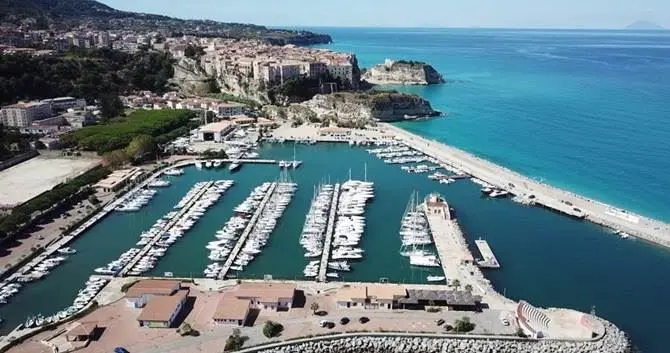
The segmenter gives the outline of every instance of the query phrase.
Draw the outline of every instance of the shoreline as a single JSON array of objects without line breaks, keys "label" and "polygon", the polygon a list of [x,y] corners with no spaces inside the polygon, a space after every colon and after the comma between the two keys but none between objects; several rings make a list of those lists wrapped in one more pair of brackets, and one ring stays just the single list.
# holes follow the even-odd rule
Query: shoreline
[{"label": "shoreline", "polygon": [[[431,140],[390,124],[386,123],[380,123],[388,132],[392,132],[410,146],[421,151],[430,156],[460,169],[474,177],[508,191],[515,196],[515,201],[542,206],[567,215],[585,219],[595,224],[634,236],[666,248],[670,248],[670,225],[666,223],[640,215],[543,183],[539,182],[512,170],[436,140]],[[578,208],[582,212],[577,212],[574,208]]]}]

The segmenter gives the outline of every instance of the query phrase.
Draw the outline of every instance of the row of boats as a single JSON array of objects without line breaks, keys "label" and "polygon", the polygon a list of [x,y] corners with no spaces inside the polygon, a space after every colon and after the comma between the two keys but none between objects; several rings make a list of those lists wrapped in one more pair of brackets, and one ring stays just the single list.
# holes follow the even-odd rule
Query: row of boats
[{"label": "row of boats", "polygon": [[214,262],[206,267],[204,273],[207,278],[216,278],[224,267],[222,262],[227,260],[253,215],[262,202],[273,183],[266,182],[254,188],[248,197],[239,205],[234,210],[234,214],[226,223],[222,229],[216,232],[215,237],[218,239],[208,243],[206,247],[210,252],[208,258]]},{"label": "row of boats", "polygon": [[290,182],[279,182],[276,187],[272,195],[267,202],[253,228],[247,238],[241,250],[237,255],[230,269],[237,271],[243,271],[246,266],[259,254],[265,246],[279,219],[292,199],[297,189],[297,184]]},{"label": "row of boats", "polygon": [[499,188],[495,187],[495,186],[485,182],[482,180],[476,178],[472,178],[473,182],[482,186],[481,190],[482,194],[486,195],[492,198],[496,198],[505,197],[511,194],[506,190]]},{"label": "row of boats", "polygon": [[125,198],[125,200],[118,205],[115,209],[116,211],[127,212],[134,212],[138,211],[143,207],[149,203],[153,197],[157,194],[157,190],[151,189],[140,189],[133,192]]},{"label": "row of boats", "polygon": [[205,168],[218,168],[222,166],[223,162],[224,161],[218,160],[204,160],[206,161],[197,160],[195,163],[196,168],[200,169]]},{"label": "row of boats", "polygon": [[[323,184],[315,188],[314,194],[303,228],[299,241],[302,246],[306,251],[304,255],[307,258],[319,258],[323,255],[325,238],[334,191],[334,186],[331,184]],[[311,260],[303,270],[304,276],[313,277],[317,275],[319,271],[321,260]]]},{"label": "row of boats", "polygon": [[51,270],[61,264],[67,259],[67,255],[76,253],[76,250],[66,247],[56,250],[57,255],[50,256],[40,261],[33,266],[17,276],[10,282],[4,285],[0,290],[0,304],[7,304],[11,297],[18,293],[23,283],[31,282],[42,278],[49,274]]},{"label": "row of boats", "polygon": [[[219,180],[212,183],[206,183],[209,187],[181,216],[168,214],[169,216],[162,220],[167,222],[168,230],[163,226],[157,226],[155,231],[150,231],[141,235],[142,239],[137,244],[147,246],[154,243],[129,271],[129,275],[139,275],[153,269],[161,257],[164,256],[168,248],[186,234],[207,211],[210,207],[216,203],[220,198],[234,183],[232,180]],[[168,223],[172,223],[171,227]]]},{"label": "row of boats", "polygon": [[[431,163],[434,165],[422,164],[407,166],[402,166],[401,169],[410,173],[423,173],[434,172],[427,177],[430,179],[436,181],[441,184],[450,184],[455,182],[457,178],[461,178],[467,175],[463,171],[445,164],[441,164],[439,160],[424,154],[405,145],[394,145],[386,147],[373,149],[369,149],[368,152],[375,155],[379,158],[383,159],[385,163],[392,164],[418,163],[425,162]],[[445,174],[437,170],[442,168],[453,174]]]},{"label": "row of boats", "polygon": [[[326,273],[326,276],[330,278],[339,278],[337,271],[351,271],[350,260],[362,259],[364,253],[363,249],[359,247],[360,240],[365,230],[365,208],[369,200],[374,197],[373,182],[354,180],[350,179],[341,185],[340,193],[337,206],[337,210],[332,242],[332,249],[330,255],[331,262],[327,264],[329,270],[335,271]],[[314,277],[318,274],[320,264],[316,264],[314,260],[309,263],[304,271],[305,277]]]},{"label": "row of boats", "polygon": [[[439,258],[430,248],[433,243],[433,239],[423,206],[419,202],[416,191],[411,197],[402,219],[399,233],[401,238],[400,256],[408,257],[412,266],[425,267],[441,267]],[[446,277],[437,275],[431,275],[426,277],[428,282],[441,282],[445,281]]]},{"label": "row of boats", "polygon": [[97,295],[102,290],[109,280],[102,278],[97,278],[91,277],[86,283],[84,288],[80,290],[74,300],[72,305],[50,316],[44,316],[40,314],[28,317],[27,319],[20,328],[34,328],[52,324],[62,321],[75,314],[86,307]]},{"label": "row of boats", "polygon": [[165,170],[163,173],[163,175],[170,176],[179,176],[184,174],[184,170],[180,168],[172,168]]},{"label": "row of boats", "polygon": [[[160,257],[164,256],[168,247],[181,238],[212,205],[217,202],[223,193],[234,184],[232,180],[217,180],[219,181],[197,182],[174,207],[176,210],[169,212],[157,221],[147,231],[140,233],[140,239],[136,244],[139,248],[132,248],[121,254],[119,258],[102,267],[97,268],[93,271],[99,274],[116,275],[127,266],[144,250],[144,254],[133,266],[129,271],[129,275],[138,275],[152,269]],[[186,210],[181,209],[188,206]]]}]

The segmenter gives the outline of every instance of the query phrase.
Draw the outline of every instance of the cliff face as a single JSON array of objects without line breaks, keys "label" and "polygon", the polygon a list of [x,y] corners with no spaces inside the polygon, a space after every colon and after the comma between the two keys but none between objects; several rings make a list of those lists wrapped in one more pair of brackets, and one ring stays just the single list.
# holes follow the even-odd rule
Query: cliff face
[{"label": "cliff face", "polygon": [[372,84],[398,84],[421,85],[438,84],[446,82],[442,76],[432,66],[422,62],[402,61],[395,61],[387,60],[384,64],[376,65],[365,73],[363,79]]},{"label": "cliff face", "polygon": [[308,101],[285,108],[277,107],[269,107],[265,110],[271,117],[286,118],[298,122],[330,122],[339,126],[350,127],[361,127],[372,124],[378,121],[387,122],[413,119],[440,115],[440,112],[433,110],[429,102],[418,96],[393,92],[377,92],[355,93],[344,92],[327,95],[317,95]]}]

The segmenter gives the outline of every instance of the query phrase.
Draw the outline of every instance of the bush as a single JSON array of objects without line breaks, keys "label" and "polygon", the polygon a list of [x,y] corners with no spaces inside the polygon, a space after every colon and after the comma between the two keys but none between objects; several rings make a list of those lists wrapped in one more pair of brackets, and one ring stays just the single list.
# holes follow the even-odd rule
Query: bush
[{"label": "bush", "polygon": [[235,351],[241,349],[248,337],[240,335],[240,330],[238,329],[234,329],[232,335],[227,339],[225,344],[224,347],[224,351]]},{"label": "bush", "polygon": [[462,333],[468,332],[473,331],[476,325],[474,323],[470,322],[470,318],[468,317],[464,317],[455,321],[454,328],[455,332]]},{"label": "bush", "polygon": [[277,337],[283,330],[283,325],[280,325],[282,324],[271,321],[267,321],[264,326],[263,329],[263,334],[268,338]]}]

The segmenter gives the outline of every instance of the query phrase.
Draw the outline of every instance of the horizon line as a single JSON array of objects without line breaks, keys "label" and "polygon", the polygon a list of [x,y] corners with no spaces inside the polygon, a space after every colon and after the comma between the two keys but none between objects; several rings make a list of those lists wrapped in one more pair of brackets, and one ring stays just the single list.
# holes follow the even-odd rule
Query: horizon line
[{"label": "horizon line", "polygon": [[[261,24],[259,25],[271,28],[349,28],[382,29],[486,29],[515,30],[596,30],[619,31],[670,31],[670,28],[658,28],[640,29],[620,27],[554,27],[550,26],[544,27],[517,27],[495,26],[432,26],[428,25],[422,26],[384,26],[362,25],[265,25]],[[224,23],[224,21],[219,21]]]}]

